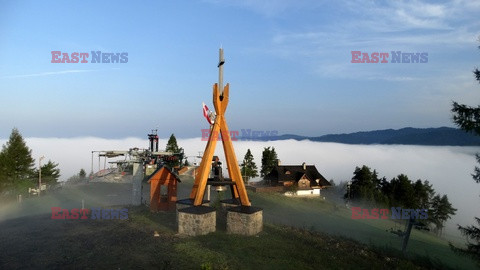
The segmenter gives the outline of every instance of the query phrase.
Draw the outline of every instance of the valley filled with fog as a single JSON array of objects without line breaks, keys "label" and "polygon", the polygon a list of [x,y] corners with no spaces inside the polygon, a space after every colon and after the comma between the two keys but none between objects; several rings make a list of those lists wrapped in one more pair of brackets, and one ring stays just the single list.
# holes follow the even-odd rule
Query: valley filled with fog
[{"label": "valley filled with fog", "polygon": [[[304,141],[286,140],[265,142],[257,141],[235,141],[234,145],[239,164],[249,148],[259,169],[261,166],[261,154],[264,147],[274,146],[282,165],[305,163],[315,165],[320,173],[328,180],[332,179],[337,183],[350,180],[356,166],[366,165],[377,170],[380,177],[385,176],[388,180],[402,173],[407,175],[412,182],[418,179],[430,181],[437,193],[448,195],[450,201],[458,210],[456,216],[447,222],[446,229],[451,233],[457,234],[456,224],[467,225],[473,224],[473,216],[480,216],[480,185],[474,183],[471,175],[476,164],[475,153],[480,151],[479,147],[427,146],[395,145],[353,145]],[[109,139],[87,137],[83,138],[24,138],[32,151],[32,156],[36,161],[38,167],[38,157],[44,155],[46,160],[51,160],[58,163],[61,170],[61,180],[65,181],[83,168],[88,174],[91,170],[92,162],[92,151],[119,150],[127,150],[134,147],[143,148],[148,148],[148,140],[139,138]],[[178,145],[184,149],[190,163],[200,162],[200,158],[194,157],[204,150],[206,143],[199,138],[178,139]],[[216,153],[223,162],[223,148],[219,141]],[[99,163],[95,155],[93,162],[93,172],[98,171]],[[159,144],[161,149],[165,147],[167,140],[163,138]],[[100,163],[100,170],[104,167],[103,158]],[[0,144],[4,144],[7,140],[1,139]]]}]

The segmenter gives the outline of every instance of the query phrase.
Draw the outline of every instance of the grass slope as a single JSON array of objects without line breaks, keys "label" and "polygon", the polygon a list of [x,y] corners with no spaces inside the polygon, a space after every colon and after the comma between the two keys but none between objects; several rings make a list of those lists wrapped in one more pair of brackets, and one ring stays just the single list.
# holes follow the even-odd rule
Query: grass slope
[{"label": "grass slope", "polygon": [[[87,208],[112,205],[128,204],[130,191],[128,185],[108,184],[93,184],[69,188],[38,198],[26,199],[22,205],[15,204],[8,207],[0,207],[0,269],[237,269],[474,269],[475,265],[470,261],[451,252],[446,242],[431,235],[414,231],[409,245],[407,258],[403,258],[398,249],[401,245],[401,239],[385,230],[395,225],[391,221],[369,220],[351,220],[349,211],[319,199],[288,198],[279,194],[249,194],[253,204],[264,208],[264,231],[257,236],[250,237],[229,235],[222,231],[199,237],[181,237],[176,234],[176,213],[150,213],[146,207],[129,207],[129,220],[51,220],[50,207],[57,206],[68,208],[80,207],[83,198]],[[192,184],[191,179],[185,178],[179,187],[179,199],[187,196]],[[158,232],[159,236],[154,238],[154,232]],[[214,192],[213,201],[217,199]]]},{"label": "grass slope", "polygon": [[[281,226],[266,224],[264,230],[260,235],[251,237],[227,235],[224,231],[198,237],[179,237],[175,231],[175,213],[150,214],[144,207],[130,208],[129,220],[51,220],[48,214],[24,217],[6,221],[0,223],[0,251],[0,269],[34,268],[39,269],[207,269],[391,269],[397,268],[408,269],[425,269],[407,260],[381,253],[355,241],[313,232]],[[153,236],[155,231],[159,233],[158,237]]]},{"label": "grass slope", "polygon": [[[351,219],[351,210],[346,209],[320,199],[306,198],[292,198],[277,194],[259,194],[251,193],[250,198],[254,204],[264,208],[264,219],[274,224],[292,226],[312,231],[316,231],[344,237],[350,238],[375,247],[387,250],[395,250],[398,254],[401,249],[403,239],[389,232],[390,228],[404,230],[404,223],[396,223],[391,220],[355,220]],[[410,258],[419,256],[429,260],[439,268],[477,269],[472,261],[452,252],[448,245],[447,241],[437,237],[431,233],[422,232],[417,230],[413,230],[408,244],[407,253]]]}]

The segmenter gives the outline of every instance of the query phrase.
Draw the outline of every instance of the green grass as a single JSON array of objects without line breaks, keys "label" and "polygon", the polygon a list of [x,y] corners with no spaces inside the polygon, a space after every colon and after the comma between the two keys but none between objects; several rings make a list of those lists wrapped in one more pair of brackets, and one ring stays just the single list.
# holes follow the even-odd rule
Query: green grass
[{"label": "green grass", "polygon": [[[349,209],[320,198],[289,197],[276,193],[259,193],[249,192],[249,198],[254,206],[258,206],[264,209],[263,213],[264,221],[276,225],[282,225],[344,237],[355,240],[379,249],[397,254],[401,249],[403,239],[388,230],[393,229],[404,230],[404,223],[398,223],[391,220],[353,220]],[[438,267],[457,269],[477,269],[476,264],[470,259],[459,255],[453,252],[448,245],[448,241],[438,237],[432,233],[413,230],[407,248],[407,257],[412,258],[420,258],[417,262],[428,260]],[[192,178],[187,178],[181,183],[188,186],[192,183]],[[211,200],[215,201],[215,192]]]},{"label": "green grass", "polygon": [[[142,207],[130,208],[128,220],[51,220],[48,215],[29,216],[0,222],[0,238],[5,241],[0,242],[0,269],[28,268],[45,269],[212,269],[394,269],[426,269],[396,255],[391,255],[351,240],[289,227],[265,224],[264,231],[257,236],[248,236],[229,235],[221,231],[204,236],[192,237],[180,237],[171,225],[175,223],[175,213],[152,214]],[[159,233],[158,237],[153,236],[155,231]]]},{"label": "green grass", "polygon": [[[205,269],[475,269],[473,262],[452,252],[445,241],[430,234],[413,231],[406,258],[400,253],[401,239],[397,236],[385,231],[396,224],[389,220],[352,220],[350,211],[320,199],[291,198],[278,194],[248,193],[253,205],[264,208],[264,231],[257,236],[250,237],[227,234],[221,230],[205,236],[185,237],[176,234],[176,213],[151,213],[145,206],[129,207],[129,220],[51,220],[49,207],[58,206],[66,208],[80,207],[81,199],[85,200],[87,208],[118,204],[121,197],[128,199],[126,185],[89,185],[70,188],[38,198],[26,199],[22,205],[14,205],[0,209],[0,269]],[[179,199],[186,197],[191,187],[191,179],[183,179],[179,192]],[[216,194],[212,193],[212,201],[216,200]],[[154,237],[155,231],[160,236]]]},{"label": "green grass", "polygon": [[[401,251],[402,238],[387,231],[391,228],[404,229],[404,223],[398,224],[391,220],[355,220],[351,219],[351,210],[341,207],[335,207],[333,204],[319,198],[293,198],[284,196],[280,194],[248,193],[253,205],[264,207],[264,219],[274,224],[278,224],[287,225],[349,238],[383,249]],[[425,257],[446,267],[464,269],[474,269],[475,265],[472,261],[453,252],[449,247],[447,241],[437,237],[431,233],[421,232],[413,229],[408,245],[407,252],[409,257]]]}]

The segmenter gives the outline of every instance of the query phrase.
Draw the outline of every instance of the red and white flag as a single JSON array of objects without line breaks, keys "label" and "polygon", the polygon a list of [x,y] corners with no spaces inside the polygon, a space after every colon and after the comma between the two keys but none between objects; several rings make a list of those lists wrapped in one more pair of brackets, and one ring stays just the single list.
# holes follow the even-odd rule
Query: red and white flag
[{"label": "red and white flag", "polygon": [[214,123],[214,117],[215,119],[214,113],[209,110],[205,103],[202,103],[203,107],[203,114],[204,116],[207,120],[209,124],[213,125]]}]

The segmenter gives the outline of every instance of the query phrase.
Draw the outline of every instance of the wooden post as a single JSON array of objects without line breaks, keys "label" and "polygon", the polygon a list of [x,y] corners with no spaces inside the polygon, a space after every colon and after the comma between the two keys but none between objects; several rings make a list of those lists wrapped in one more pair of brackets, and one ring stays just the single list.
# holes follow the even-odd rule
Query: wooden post
[{"label": "wooden post", "polygon": [[411,218],[410,218],[408,222],[408,224],[406,232],[405,232],[403,241],[402,250],[403,254],[407,253],[406,252],[407,245],[409,240],[413,224],[415,219]]}]

